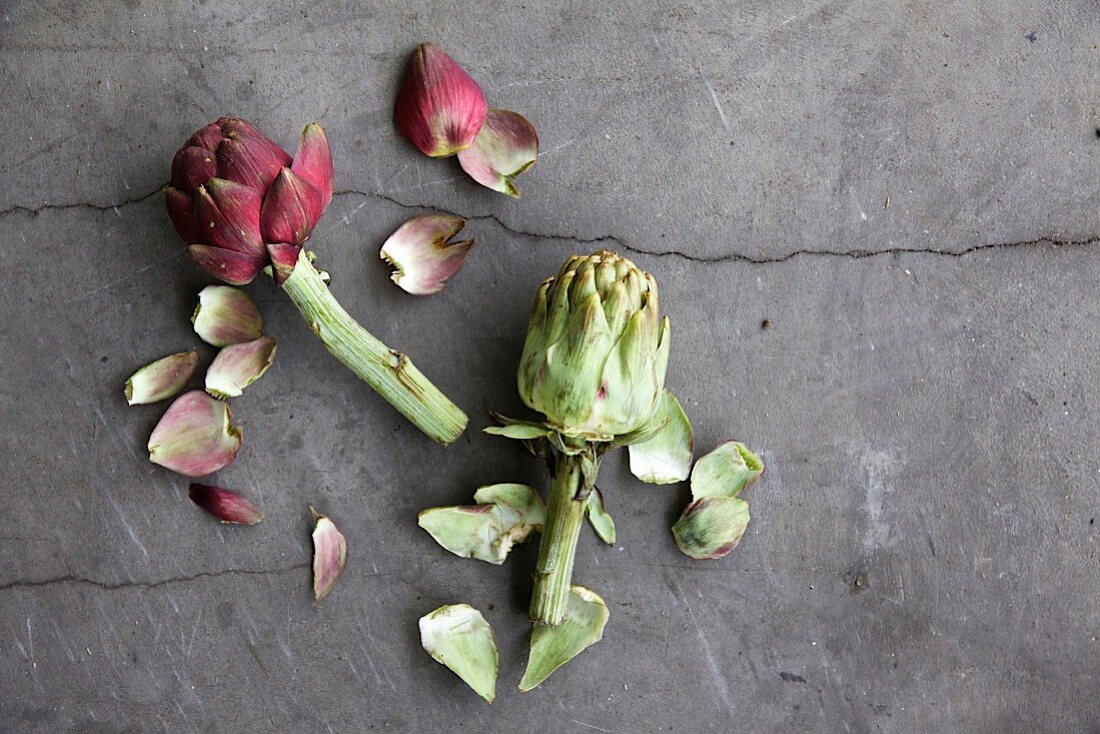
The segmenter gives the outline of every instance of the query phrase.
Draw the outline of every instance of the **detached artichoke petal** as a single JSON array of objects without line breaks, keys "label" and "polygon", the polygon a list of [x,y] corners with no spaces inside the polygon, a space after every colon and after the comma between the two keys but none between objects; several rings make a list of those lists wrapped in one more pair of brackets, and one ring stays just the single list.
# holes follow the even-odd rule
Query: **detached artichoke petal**
[{"label": "detached artichoke petal", "polygon": [[252,341],[263,335],[263,323],[260,313],[251,298],[244,291],[230,286],[210,285],[200,291],[197,306],[191,318],[196,333],[206,343],[219,347]]},{"label": "detached artichoke petal", "polygon": [[466,221],[460,217],[449,215],[425,215],[412,218],[399,227],[386,241],[381,248],[380,257],[396,269],[390,278],[402,289],[414,295],[428,295],[441,291],[447,280],[461,268],[470,249],[475,244],[473,239],[456,242],[449,242],[464,226]]},{"label": "detached artichoke petal", "polygon": [[528,664],[518,690],[526,692],[536,687],[556,670],[584,650],[602,639],[603,630],[610,615],[602,598],[594,592],[584,587],[572,585],[565,622],[554,626],[537,624],[533,627]]},{"label": "detached artichoke petal", "polygon": [[691,502],[672,529],[674,539],[681,552],[695,559],[712,559],[721,558],[735,548],[744,534],[750,519],[748,503],[736,497],[710,496]]},{"label": "detached artichoke petal", "polygon": [[695,500],[710,497],[737,497],[744,488],[752,484],[764,472],[764,465],[760,458],[742,443],[730,440],[721,444],[715,449],[697,461],[691,473],[691,485],[692,495]]},{"label": "detached artichoke petal", "polygon": [[182,390],[198,366],[199,356],[196,350],[169,355],[157,360],[137,370],[125,383],[124,393],[129,405],[148,404],[172,397]]},{"label": "detached artichoke petal", "polygon": [[312,535],[314,549],[313,572],[315,601],[321,601],[330,593],[344,570],[347,559],[347,542],[345,537],[328,517],[318,514],[311,506],[310,510],[314,519],[314,529]]},{"label": "detached artichoke petal", "polygon": [[690,473],[693,448],[693,438],[691,425],[679,402],[671,392],[666,389],[652,421],[661,425],[657,432],[643,442],[630,444],[628,448],[631,472],[640,480],[654,484],[670,484],[686,480]]},{"label": "detached artichoke petal", "polygon": [[474,141],[485,120],[488,109],[482,90],[470,75],[439,47],[429,43],[423,43],[414,52],[395,103],[394,120],[399,131],[426,155],[434,157],[450,156],[470,146]]},{"label": "detached artichoke petal", "polygon": [[585,511],[588,522],[598,537],[608,545],[614,545],[616,541],[616,532],[613,519],[605,510],[602,494],[598,488],[594,488],[590,493],[586,502]]},{"label": "detached artichoke petal", "polygon": [[484,700],[490,703],[494,700],[499,663],[498,653],[492,629],[479,611],[466,604],[445,605],[419,619],[422,646],[434,659],[447,667],[457,675]]},{"label": "detached artichoke petal", "polygon": [[523,542],[543,526],[545,519],[545,507],[537,492],[529,486],[518,484],[498,484],[479,488],[474,497],[479,504],[475,505],[429,508],[418,515],[418,525],[429,533],[440,546],[460,557],[473,558],[497,565],[504,563],[514,544]]},{"label": "detached artichoke petal", "polygon": [[474,499],[478,505],[503,504],[518,512],[523,523],[532,526],[537,529],[544,525],[546,508],[538,492],[533,488],[527,485],[516,483],[501,483],[479,487],[475,492]]},{"label": "detached artichoke petal", "polygon": [[191,485],[189,495],[190,499],[198,506],[224,523],[251,525],[259,523],[262,519],[263,513],[250,501],[238,493],[224,488],[196,483]]},{"label": "detached artichoke petal", "polygon": [[265,374],[273,362],[277,349],[276,340],[271,337],[261,337],[253,341],[230,345],[222,348],[208,369],[205,380],[205,388],[212,396],[222,399],[241,395],[244,389]]},{"label": "detached artichoke petal", "polygon": [[242,436],[239,427],[231,425],[231,414],[226,403],[216,400],[199,389],[183,394],[172,403],[151,434],[148,445],[151,461],[185,476],[198,477],[213,473],[231,463],[240,447]]},{"label": "detached artichoke petal", "polygon": [[539,142],[535,129],[523,116],[508,110],[490,109],[472,146],[458,153],[459,164],[475,181],[489,188],[516,198],[520,196],[513,179],[536,162]]}]

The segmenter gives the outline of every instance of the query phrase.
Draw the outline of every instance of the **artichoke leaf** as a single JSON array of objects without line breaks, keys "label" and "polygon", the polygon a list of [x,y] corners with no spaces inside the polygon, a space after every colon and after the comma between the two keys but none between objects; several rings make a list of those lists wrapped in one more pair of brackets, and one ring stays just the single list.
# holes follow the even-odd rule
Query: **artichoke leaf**
[{"label": "artichoke leaf", "polygon": [[531,487],[520,484],[499,484],[480,487],[474,495],[475,505],[430,508],[419,513],[418,524],[425,530],[445,549],[461,557],[474,558],[498,565],[504,562],[514,544],[524,542],[535,532],[541,529],[545,521],[545,507],[537,492]]},{"label": "artichoke leaf", "polygon": [[534,624],[528,664],[519,686],[520,691],[529,691],[537,686],[556,670],[584,650],[600,640],[609,615],[606,605],[600,596],[585,587],[572,585],[565,621],[557,625]]},{"label": "artichoke leaf", "polygon": [[691,425],[680,403],[672,393],[665,388],[656,413],[650,423],[661,426],[645,440],[628,445],[630,470],[639,480],[654,484],[670,484],[686,480],[690,474],[693,446],[693,437]]},{"label": "artichoke leaf", "polygon": [[609,545],[614,545],[616,541],[616,533],[614,521],[605,509],[602,494],[599,489],[595,488],[588,496],[585,508],[585,513],[588,521],[593,530],[602,541]]},{"label": "artichoke leaf", "polygon": [[693,499],[697,500],[708,497],[737,497],[743,489],[752,484],[764,472],[764,465],[761,459],[742,443],[730,440],[723,443],[697,461],[691,473],[691,487]]},{"label": "artichoke leaf", "polygon": [[419,619],[422,646],[434,659],[449,668],[486,701],[491,703],[494,699],[499,662],[497,649],[492,629],[479,611],[466,604],[444,605]]}]

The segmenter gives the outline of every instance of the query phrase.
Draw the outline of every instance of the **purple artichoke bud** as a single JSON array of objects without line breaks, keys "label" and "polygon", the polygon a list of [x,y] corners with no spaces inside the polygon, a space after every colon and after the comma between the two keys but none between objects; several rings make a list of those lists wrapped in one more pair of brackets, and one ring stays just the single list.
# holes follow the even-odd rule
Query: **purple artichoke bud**
[{"label": "purple artichoke bud", "polygon": [[166,204],[171,220],[188,247],[190,257],[209,273],[233,285],[247,284],[270,262],[269,245],[290,246],[275,280],[281,283],[293,268],[297,251],[305,243],[331,198],[333,187],[333,164],[327,139],[320,125],[312,122],[302,133],[297,154],[294,159],[246,120],[223,117],[195,132],[173,158],[171,184],[166,190]]}]

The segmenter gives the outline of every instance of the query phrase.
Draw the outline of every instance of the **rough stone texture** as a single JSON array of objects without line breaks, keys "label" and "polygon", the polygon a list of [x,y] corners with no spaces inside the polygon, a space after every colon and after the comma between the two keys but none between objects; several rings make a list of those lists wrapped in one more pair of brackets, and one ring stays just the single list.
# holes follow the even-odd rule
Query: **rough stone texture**
[{"label": "rough stone texture", "polygon": [[[1100,720],[1097,585],[1098,308],[1100,19],[1092,2],[807,2],[443,4],[32,2],[0,4],[0,123],[6,132],[0,171],[0,346],[5,486],[0,534],[0,731],[230,731],[981,732],[1092,731]],[[575,576],[610,601],[607,637],[528,695],[514,691],[524,666],[533,543],[500,568],[449,556],[414,524],[418,509],[466,500],[479,483],[544,480],[516,445],[480,434],[488,408],[521,413],[512,378],[533,290],[568,254],[600,247],[624,250],[657,276],[675,331],[669,381],[695,422],[700,451],[735,436],[764,454],[769,471],[747,494],[754,517],[745,541],[726,560],[695,563],[677,553],[668,531],[688,491],[633,482],[621,456],[608,459],[600,479],[621,540],[613,550],[584,535]],[[203,277],[183,259],[158,195],[174,148],[198,125],[228,112],[248,117],[290,147],[304,123],[319,119],[335,145],[338,193],[313,238],[340,300],[469,410],[474,430],[450,450],[438,449],[326,355],[288,301],[266,282],[250,287],[280,345],[276,366],[232,405],[246,432],[244,450],[216,480],[249,494],[267,514],[256,528],[219,527],[186,500],[186,481],[147,463],[144,442],[162,407],[126,408],[121,383],[137,365],[196,343],[187,319]],[[406,53],[425,38],[442,44],[481,81],[492,105],[522,110],[539,128],[544,157],[520,182],[525,198],[515,202],[466,181],[454,161],[424,159],[392,130],[391,104]],[[479,242],[464,269],[438,297],[414,300],[390,284],[376,250],[387,234],[425,206],[463,214]],[[484,610],[503,650],[499,699],[488,707],[418,648],[416,618],[441,604],[460,600]],[[349,568],[332,596],[315,606],[310,596],[308,504],[332,516],[350,538]]]}]

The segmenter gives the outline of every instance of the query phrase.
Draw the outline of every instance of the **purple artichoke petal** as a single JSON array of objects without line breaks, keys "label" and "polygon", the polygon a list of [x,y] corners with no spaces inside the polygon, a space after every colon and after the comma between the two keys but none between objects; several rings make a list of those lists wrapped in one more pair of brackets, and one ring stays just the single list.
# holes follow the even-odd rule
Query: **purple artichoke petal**
[{"label": "purple artichoke petal", "polygon": [[190,486],[189,498],[198,506],[224,523],[235,524],[253,525],[258,523],[262,520],[263,514],[256,506],[243,496],[234,491],[214,486],[195,483]]}]

